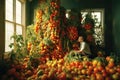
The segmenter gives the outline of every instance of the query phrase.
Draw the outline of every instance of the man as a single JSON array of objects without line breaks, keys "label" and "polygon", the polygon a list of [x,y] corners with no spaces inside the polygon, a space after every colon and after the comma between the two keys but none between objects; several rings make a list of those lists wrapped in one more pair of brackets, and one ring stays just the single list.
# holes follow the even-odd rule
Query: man
[{"label": "man", "polygon": [[79,49],[71,50],[69,54],[66,56],[69,56],[70,59],[68,59],[70,60],[73,59],[71,60],[75,60],[82,61],[83,59],[83,57],[82,56],[91,58],[92,56],[91,57],[91,52],[89,46],[84,40],[83,36],[79,36],[78,41],[80,44],[80,45]]},{"label": "man", "polygon": [[79,43],[80,41],[80,49],[76,51],[78,53],[82,55],[90,57],[91,53],[89,46],[84,40],[83,36],[79,36],[78,41]]}]

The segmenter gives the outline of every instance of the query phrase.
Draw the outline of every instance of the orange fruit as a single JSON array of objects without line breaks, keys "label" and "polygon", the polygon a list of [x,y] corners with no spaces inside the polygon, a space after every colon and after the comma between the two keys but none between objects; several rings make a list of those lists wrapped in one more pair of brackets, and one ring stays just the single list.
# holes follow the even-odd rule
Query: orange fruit
[{"label": "orange fruit", "polygon": [[96,73],[99,71],[97,67],[96,67],[93,69],[95,74]]},{"label": "orange fruit", "polygon": [[103,78],[102,74],[98,73],[96,75],[96,80],[104,80],[104,76]]},{"label": "orange fruit", "polygon": [[82,68],[81,73],[85,75],[86,74],[86,70],[84,68],[83,70]]},{"label": "orange fruit", "polygon": [[109,62],[107,66],[110,68],[113,68],[115,64],[113,63],[115,62]]}]

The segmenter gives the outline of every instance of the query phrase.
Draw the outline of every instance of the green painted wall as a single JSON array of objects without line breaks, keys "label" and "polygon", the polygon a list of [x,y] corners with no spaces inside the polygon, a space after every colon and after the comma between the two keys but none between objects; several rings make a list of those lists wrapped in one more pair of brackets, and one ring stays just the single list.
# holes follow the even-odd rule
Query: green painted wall
[{"label": "green painted wall", "polygon": [[105,45],[106,51],[108,54],[113,51],[114,51],[113,48],[114,47],[113,44],[114,46],[113,41],[113,24],[112,26],[113,19],[112,6],[112,0],[109,1],[107,0],[105,2],[105,17],[104,15],[105,19],[105,23],[104,26],[105,24],[104,28],[105,28],[104,32],[105,36],[104,34],[105,40]]},{"label": "green painted wall", "polygon": [[105,0],[61,0],[61,6],[63,6],[67,9],[72,8],[80,9],[89,8],[104,8],[104,6]]},{"label": "green painted wall", "polygon": [[34,23],[34,19],[33,21],[34,17],[34,11],[37,7],[38,5],[38,1],[40,0],[33,0],[31,1],[27,0],[26,3],[26,24],[27,26]]},{"label": "green painted wall", "polygon": [[119,53],[120,53],[120,1],[118,0],[114,1],[113,2],[113,29],[114,43],[114,50]]}]

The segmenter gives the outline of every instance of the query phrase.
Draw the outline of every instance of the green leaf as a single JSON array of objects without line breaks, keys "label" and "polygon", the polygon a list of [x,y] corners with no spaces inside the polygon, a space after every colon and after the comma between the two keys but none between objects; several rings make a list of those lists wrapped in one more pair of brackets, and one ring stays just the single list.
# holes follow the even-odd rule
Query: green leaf
[{"label": "green leaf", "polygon": [[14,45],[14,43],[11,43],[9,46],[11,49]]}]

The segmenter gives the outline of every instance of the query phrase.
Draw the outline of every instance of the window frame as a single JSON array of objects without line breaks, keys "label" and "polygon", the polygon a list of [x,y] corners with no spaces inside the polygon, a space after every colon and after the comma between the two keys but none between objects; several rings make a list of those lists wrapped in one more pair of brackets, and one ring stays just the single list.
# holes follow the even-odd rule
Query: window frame
[{"label": "window frame", "polygon": [[[12,23],[14,26],[14,30],[13,34],[14,32],[16,36],[16,31],[17,25],[22,27],[22,34],[25,39],[25,27],[26,23],[25,25],[26,21],[26,16],[25,18],[26,14],[25,15],[26,11],[25,8],[26,10],[26,3],[25,5],[26,1],[21,0],[17,0],[21,2],[21,24],[16,22],[16,0],[13,0],[13,21],[7,20],[6,17],[6,0],[5,1],[5,30],[6,28],[6,22]],[[5,48],[5,53],[8,53],[10,51],[6,51],[6,30],[5,33],[5,46],[4,50]],[[14,42],[15,44],[15,41]]]},{"label": "window frame", "polygon": [[84,9],[80,11],[80,13],[83,12],[90,12],[88,11],[93,12],[100,12],[101,14],[101,29],[102,27],[101,31],[102,29],[102,34],[101,35],[103,40],[101,44],[97,44],[96,40],[95,42],[97,46],[98,45],[104,47],[105,46],[104,33],[104,27],[105,29],[104,25],[105,27],[104,22],[104,15],[105,11],[104,8],[95,8],[97,9],[91,8],[93,9]]}]

